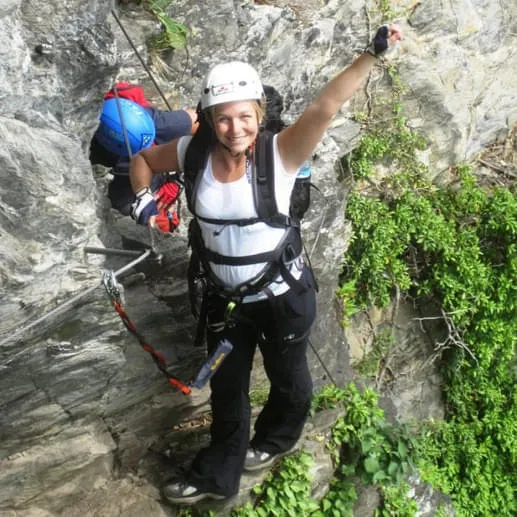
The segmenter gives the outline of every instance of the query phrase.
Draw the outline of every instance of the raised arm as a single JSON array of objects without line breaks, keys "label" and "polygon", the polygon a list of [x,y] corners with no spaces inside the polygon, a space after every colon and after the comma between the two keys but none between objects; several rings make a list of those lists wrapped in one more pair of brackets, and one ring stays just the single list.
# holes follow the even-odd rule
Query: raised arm
[{"label": "raised arm", "polygon": [[375,55],[381,53],[396,41],[402,39],[402,32],[395,24],[385,28],[380,28],[374,40],[367,51],[359,56],[351,65],[341,72],[324,87],[314,102],[309,105],[296,121],[281,132],[278,137],[278,143],[280,155],[287,171],[294,173],[304,161],[310,157],[316,146],[323,136],[333,118],[342,106],[359,88],[368,75],[376,59]]}]

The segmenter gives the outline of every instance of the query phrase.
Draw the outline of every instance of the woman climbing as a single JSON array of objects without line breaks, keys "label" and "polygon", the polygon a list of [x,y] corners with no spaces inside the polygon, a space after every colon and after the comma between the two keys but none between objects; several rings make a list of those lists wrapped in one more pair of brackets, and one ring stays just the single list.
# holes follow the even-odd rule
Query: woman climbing
[{"label": "woman climbing", "polygon": [[[199,116],[200,125],[195,137],[185,137],[140,152],[131,160],[130,179],[137,199],[133,206],[133,216],[140,224],[151,224],[157,204],[149,190],[153,173],[171,170],[184,171],[187,200],[194,217],[196,249],[208,279],[207,347],[210,353],[223,337],[233,343],[233,349],[211,380],[212,420],[209,445],[197,454],[186,477],[165,487],[164,495],[171,503],[193,503],[205,498],[224,499],[237,494],[242,471],[268,467],[278,457],[292,450],[300,436],[310,408],[312,383],[306,357],[308,334],[315,317],[315,292],[313,279],[301,256],[301,247],[289,218],[290,197],[298,169],[312,154],[339,109],[356,92],[367,76],[377,57],[403,36],[399,27],[385,25],[378,30],[372,44],[347,68],[330,81],[294,123],[273,136],[271,154],[266,161],[273,172],[274,198],[280,218],[265,218],[258,213],[255,182],[256,162],[264,157],[259,153],[260,129],[264,113],[264,97],[262,83],[256,71],[247,63],[235,62],[216,65],[207,75],[202,88]],[[249,441],[251,412],[248,392],[253,358],[257,344],[263,356],[265,369],[271,385],[268,399],[255,424],[253,438]],[[199,163],[193,167],[189,157],[194,149]]]}]

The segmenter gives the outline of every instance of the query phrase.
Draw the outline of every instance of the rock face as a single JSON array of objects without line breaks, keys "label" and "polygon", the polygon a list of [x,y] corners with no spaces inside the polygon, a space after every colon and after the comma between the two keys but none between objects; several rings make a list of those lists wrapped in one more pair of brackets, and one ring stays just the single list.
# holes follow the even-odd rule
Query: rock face
[{"label": "rock face", "polygon": [[[155,517],[173,514],[160,500],[159,489],[179,458],[163,459],[173,425],[202,416],[207,411],[207,389],[188,398],[170,389],[148,356],[122,325],[101,285],[102,270],[118,270],[130,259],[83,254],[84,246],[121,246],[120,235],[150,244],[148,231],[110,213],[103,196],[106,181],[92,173],[87,154],[104,93],[115,78],[143,82],[151,92],[152,86],[104,1],[88,0],[62,2],[5,0],[0,7],[0,279],[0,514],[13,517],[118,515]],[[491,5],[481,0],[432,2],[396,2],[406,34],[397,56],[402,79],[409,87],[404,99],[413,124],[429,136],[429,147],[423,156],[436,174],[458,160],[471,159],[487,144],[504,135],[517,119],[515,38],[517,5],[511,0]],[[194,30],[187,47],[164,59],[169,75],[158,82],[176,107],[197,104],[200,80],[213,63],[232,59],[249,60],[267,81],[286,96],[286,119],[292,122],[323,84],[364,48],[379,16],[362,1],[296,2],[232,2],[227,0],[175,1],[170,15]],[[338,384],[350,378],[348,346],[339,323],[340,315],[334,296],[348,232],[343,217],[345,189],[338,179],[337,159],[352,149],[361,131],[346,104],[316,151],[313,166],[315,180],[325,196],[315,195],[311,211],[304,224],[307,246],[320,284],[318,321],[312,333],[310,358],[316,386],[329,381],[328,372]],[[173,373],[189,380],[204,354],[191,346],[195,325],[188,308],[185,278],[187,249],[185,225],[172,238],[157,243],[164,254],[162,265],[151,261],[136,268],[149,279],[126,284],[126,311],[149,343],[164,353]],[[130,3],[118,13],[145,59],[144,37],[157,29],[151,17]],[[439,413],[432,403],[419,411],[419,417]],[[398,415],[409,402],[393,401]],[[257,369],[255,385],[264,381]]]}]

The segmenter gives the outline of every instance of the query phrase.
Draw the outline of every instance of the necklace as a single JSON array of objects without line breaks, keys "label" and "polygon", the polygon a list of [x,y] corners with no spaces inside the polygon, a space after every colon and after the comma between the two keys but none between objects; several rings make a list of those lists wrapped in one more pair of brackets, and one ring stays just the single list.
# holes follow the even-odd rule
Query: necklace
[{"label": "necklace", "polygon": [[252,176],[252,161],[250,158],[249,153],[247,153],[246,156],[245,169],[245,173],[248,184],[251,184]]}]

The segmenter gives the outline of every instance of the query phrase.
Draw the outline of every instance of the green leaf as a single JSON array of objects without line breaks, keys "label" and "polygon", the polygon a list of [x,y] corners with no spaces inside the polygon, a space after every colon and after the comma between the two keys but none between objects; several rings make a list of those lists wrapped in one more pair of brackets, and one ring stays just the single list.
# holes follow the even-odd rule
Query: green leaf
[{"label": "green leaf", "polygon": [[296,497],[291,489],[287,486],[284,489],[285,494],[286,494],[291,501],[296,501]]},{"label": "green leaf", "polygon": [[406,445],[403,441],[399,441],[398,444],[398,453],[400,458],[402,459],[406,457],[408,452],[408,448]]},{"label": "green leaf", "polygon": [[362,454],[366,455],[373,447],[375,444],[375,440],[371,439],[365,439],[361,441],[361,450]]},{"label": "green leaf", "polygon": [[378,471],[380,467],[378,460],[374,457],[367,457],[364,461],[364,467],[366,472],[370,473],[370,474]]},{"label": "green leaf", "polygon": [[385,480],[390,479],[390,478],[386,473],[386,472],[382,470],[378,470],[380,471],[375,472],[372,478],[373,483],[378,483]]}]

